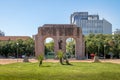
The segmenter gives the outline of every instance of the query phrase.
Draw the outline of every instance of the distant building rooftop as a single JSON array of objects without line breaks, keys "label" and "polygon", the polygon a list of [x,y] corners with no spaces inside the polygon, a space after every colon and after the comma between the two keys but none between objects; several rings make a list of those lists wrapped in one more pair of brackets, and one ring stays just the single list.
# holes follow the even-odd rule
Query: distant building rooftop
[{"label": "distant building rooftop", "polygon": [[26,40],[30,38],[29,36],[0,36],[0,41],[9,41],[10,40],[15,41],[19,39]]},{"label": "distant building rooftop", "polygon": [[44,24],[43,27],[49,27],[53,26],[51,27],[56,26],[54,27],[63,26],[67,27],[70,26],[74,26],[76,24]]}]

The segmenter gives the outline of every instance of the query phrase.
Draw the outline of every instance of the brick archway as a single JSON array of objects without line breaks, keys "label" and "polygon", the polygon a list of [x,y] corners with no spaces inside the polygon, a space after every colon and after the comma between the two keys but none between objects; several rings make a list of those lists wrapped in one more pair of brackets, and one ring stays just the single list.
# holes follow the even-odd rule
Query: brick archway
[{"label": "brick archway", "polygon": [[76,59],[83,59],[85,56],[85,48],[84,41],[81,28],[76,26],[77,25],[67,24],[47,24],[43,25],[44,26],[38,28],[38,33],[35,37],[35,54],[37,57],[40,53],[44,53],[44,41],[46,37],[50,37],[54,39],[54,48],[55,54],[56,54],[58,50],[63,50],[61,51],[66,52],[66,39],[70,37],[73,37],[76,41],[76,50],[75,55],[76,53]]}]

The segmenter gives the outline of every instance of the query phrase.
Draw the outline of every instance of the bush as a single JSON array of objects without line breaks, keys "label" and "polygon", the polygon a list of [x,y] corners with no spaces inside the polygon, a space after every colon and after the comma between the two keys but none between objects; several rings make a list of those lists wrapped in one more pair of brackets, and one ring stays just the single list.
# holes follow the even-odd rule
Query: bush
[{"label": "bush", "polygon": [[64,65],[63,62],[63,51],[59,50],[57,53],[59,60],[62,65]]},{"label": "bush", "polygon": [[69,63],[69,61],[67,55],[64,55],[63,51],[59,50],[57,53],[59,60],[62,65],[65,65],[63,62],[64,58],[66,61],[66,65],[72,65]]},{"label": "bush", "polygon": [[45,55],[41,54],[38,56],[39,64],[39,68],[41,66],[43,62],[44,56]]}]

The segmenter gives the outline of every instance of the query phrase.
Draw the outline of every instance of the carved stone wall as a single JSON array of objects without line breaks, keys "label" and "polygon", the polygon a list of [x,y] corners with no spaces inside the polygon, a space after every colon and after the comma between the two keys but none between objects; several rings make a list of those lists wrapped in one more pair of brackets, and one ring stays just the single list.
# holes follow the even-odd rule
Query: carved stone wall
[{"label": "carved stone wall", "polygon": [[81,28],[76,26],[77,25],[65,24],[47,24],[43,25],[44,26],[38,28],[38,33],[35,37],[35,53],[37,54],[35,54],[37,57],[40,53],[44,53],[44,47],[45,49],[44,44],[44,42],[47,37],[49,37],[53,38],[54,42],[54,48],[55,54],[56,54],[58,50],[62,50],[62,51],[66,52],[66,39],[69,38],[74,38],[76,42],[75,51],[76,60],[77,59],[81,59],[85,57],[85,48],[84,41]]}]

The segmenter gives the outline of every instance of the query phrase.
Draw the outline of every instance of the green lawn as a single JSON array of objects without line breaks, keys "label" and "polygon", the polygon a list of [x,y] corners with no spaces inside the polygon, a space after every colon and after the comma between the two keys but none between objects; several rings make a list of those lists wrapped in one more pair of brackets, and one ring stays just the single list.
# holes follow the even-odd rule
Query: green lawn
[{"label": "green lawn", "polygon": [[105,63],[85,63],[81,62],[77,63],[77,62],[75,63],[71,63],[73,64],[72,66],[68,65],[61,65],[58,63],[42,63],[44,64],[40,67],[39,68],[38,63],[17,63],[4,65],[0,65],[0,80],[120,80],[120,66],[119,64]]}]

